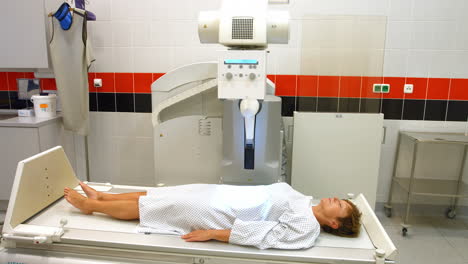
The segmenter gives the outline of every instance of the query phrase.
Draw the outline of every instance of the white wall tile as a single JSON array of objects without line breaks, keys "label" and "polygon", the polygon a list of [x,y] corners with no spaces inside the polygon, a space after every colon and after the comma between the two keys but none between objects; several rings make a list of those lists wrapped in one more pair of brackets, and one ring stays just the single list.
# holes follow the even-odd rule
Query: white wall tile
[{"label": "white wall tile", "polygon": [[110,71],[115,72],[134,72],[133,61],[133,50],[132,48],[124,47],[116,47],[112,48],[112,67]]},{"label": "white wall tile", "polygon": [[167,21],[153,21],[151,24],[151,34],[152,46],[161,47],[170,47],[174,46],[175,41],[175,37],[173,25],[171,22]]},{"label": "white wall tile", "polygon": [[156,179],[154,169],[154,160],[137,160],[136,163],[136,170],[134,174],[137,178],[134,180],[137,181],[138,185],[149,186],[154,186],[157,184],[155,183]]},{"label": "white wall tile", "polygon": [[387,25],[387,30],[386,43],[385,48],[390,49],[406,49],[410,48],[411,39],[412,33],[412,26],[413,22],[409,21],[389,21]]},{"label": "white wall tile", "polygon": [[136,134],[137,137],[142,137],[151,138],[151,142],[149,143],[150,144],[152,149],[153,141],[152,142],[153,134],[152,113],[135,113],[134,112],[133,117],[135,120],[137,129]]},{"label": "white wall tile", "polygon": [[142,72],[152,72],[152,66],[155,62],[157,56],[154,52],[155,49],[150,47],[134,47],[136,48],[133,48],[134,61],[133,59],[134,67],[134,71],[139,73]]},{"label": "white wall tile", "polygon": [[169,6],[168,2],[162,1],[152,1],[151,3],[151,7],[147,7],[152,9],[152,19],[154,20],[158,20],[163,21],[168,19],[169,17]]},{"label": "white wall tile", "polygon": [[130,22],[126,21],[123,22],[119,21],[112,21],[112,46],[115,47],[131,47],[132,45],[132,25]]},{"label": "white wall tile", "polygon": [[431,61],[431,57],[432,53],[431,51],[423,50],[411,50],[409,51],[408,60],[408,66],[407,64],[408,71],[407,76],[412,77],[428,77],[429,69]]},{"label": "white wall tile", "polygon": [[132,3],[130,7],[130,10],[126,11],[128,12],[128,16],[130,20],[151,20],[152,18],[152,11],[151,6],[154,1],[152,0],[134,0],[132,1],[127,1]]},{"label": "white wall tile", "polygon": [[452,74],[450,77],[457,78],[468,78],[468,62],[467,64],[468,58],[468,51],[456,51],[454,57],[455,57],[452,67],[453,65]]},{"label": "white wall tile", "polygon": [[267,65],[266,70],[267,74],[278,74],[278,68],[279,48],[275,47],[269,47],[268,49],[269,53],[267,55]]},{"label": "white wall tile", "polygon": [[152,10],[154,19],[160,19],[165,20],[163,19],[178,20],[195,20],[198,14],[194,9],[196,2],[189,0],[175,0],[173,1],[153,1]]},{"label": "white wall tile", "polygon": [[57,11],[57,10],[63,2],[62,0],[46,0],[45,3],[45,9],[46,13],[53,12]]},{"label": "white wall tile", "polygon": [[134,1],[122,0],[112,0],[111,7],[111,18],[113,21],[124,20],[128,20],[129,18],[129,10],[131,10],[133,5]]},{"label": "white wall tile", "polygon": [[132,23],[131,24],[132,41],[132,46],[135,47],[148,47],[152,46],[151,33],[151,22],[149,21],[136,21]]},{"label": "white wall tile", "polygon": [[301,59],[298,50],[294,48],[279,48],[277,51],[278,54],[276,64],[277,62],[277,70],[278,74],[281,74],[296,75],[300,73],[300,64],[301,66],[300,59]]},{"label": "white wall tile", "polygon": [[112,52],[113,48],[109,47],[102,48],[96,47],[97,48],[93,48],[94,56],[96,60],[93,63],[93,64],[92,68],[94,72],[113,72],[113,54]]},{"label": "white wall tile", "polygon": [[174,54],[176,54],[175,59],[174,57],[175,68],[182,67],[182,66],[190,64],[194,62],[194,54],[196,51],[196,49],[194,49],[186,47],[178,47],[174,48]]},{"label": "white wall tile", "polygon": [[456,61],[457,52],[453,51],[433,51],[432,57],[431,60],[431,65],[429,71],[429,76],[433,78],[445,78],[450,77],[450,76],[454,70],[453,67],[453,62]]},{"label": "white wall tile", "polygon": [[117,164],[116,162],[116,167],[118,168],[118,172],[117,173],[114,177],[113,181],[115,184],[130,185],[138,185],[139,180],[140,180],[138,175],[136,175],[136,165],[137,161],[135,160],[119,160]]},{"label": "white wall tile", "polygon": [[457,20],[456,31],[455,35],[456,37],[455,45],[455,49],[459,50],[463,50],[467,51],[468,49],[468,17],[466,18],[461,18]]},{"label": "white wall tile", "polygon": [[[152,137],[137,137],[135,143],[136,154],[135,155],[135,159],[140,160],[144,160],[153,163],[154,154],[153,143],[153,135],[150,136]],[[144,114],[147,115],[151,115],[149,114]]]},{"label": "white wall tile", "polygon": [[407,68],[408,56],[409,51],[405,49],[398,49],[392,50],[388,49],[385,51],[384,64],[384,76],[391,77],[405,77],[407,72]]},{"label": "white wall tile", "polygon": [[431,48],[438,50],[454,50],[456,46],[456,31],[457,23],[453,21],[438,21],[430,24],[430,26],[432,29],[433,38]]},{"label": "white wall tile", "polygon": [[127,160],[136,160],[137,149],[136,142],[136,137],[132,136],[133,137],[122,137],[118,136],[113,138],[119,143],[117,145],[119,149],[119,154],[118,158],[120,162]]},{"label": "white wall tile", "polygon": [[319,0],[297,0],[293,1],[290,1],[290,3],[287,9],[290,13],[290,17],[293,19],[301,19],[305,16],[303,15],[312,14],[316,14],[318,13],[317,8]]},{"label": "white wall tile", "polygon": [[411,32],[411,42],[410,47],[413,49],[431,49],[433,44],[433,30],[431,27],[431,23],[427,21],[415,21],[412,23]]},{"label": "white wall tile", "polygon": [[414,0],[413,18],[416,20],[428,21],[429,20],[444,20],[453,19],[457,8],[456,0],[449,0],[445,1],[439,0]]},{"label": "white wall tile", "polygon": [[415,0],[391,0],[389,2],[388,19],[391,20],[403,20],[410,21],[412,17],[412,12],[414,1]]},{"label": "white wall tile", "polygon": [[93,30],[92,41],[94,46],[97,47],[112,47],[112,23],[109,21],[96,21],[94,22],[93,23]]},{"label": "white wall tile", "polygon": [[151,71],[157,73],[164,73],[169,71],[175,68],[175,50],[174,48],[166,47],[156,47],[158,48],[153,48],[153,51],[156,56],[155,57],[152,64],[152,68]]},{"label": "white wall tile", "polygon": [[191,48],[192,52],[193,50],[192,58],[194,63],[197,62],[213,61],[217,61],[218,57],[218,51],[224,48],[219,45],[211,47],[207,47]]},{"label": "white wall tile", "polygon": [[111,4],[111,0],[98,0],[96,1],[87,1],[85,6],[86,10],[88,10],[92,12],[96,15],[96,20],[99,21],[107,21],[111,20],[111,9],[112,5]]},{"label": "white wall tile", "polygon": [[185,20],[183,21],[178,21],[170,22],[171,33],[174,39],[173,45],[179,47],[191,47],[199,44],[198,31],[198,22],[189,20]]},{"label": "white wall tile", "polygon": [[114,123],[113,136],[118,137],[128,138],[132,138],[136,137],[137,131],[136,121],[134,117],[134,113],[119,113],[116,115],[118,115],[115,122]]}]

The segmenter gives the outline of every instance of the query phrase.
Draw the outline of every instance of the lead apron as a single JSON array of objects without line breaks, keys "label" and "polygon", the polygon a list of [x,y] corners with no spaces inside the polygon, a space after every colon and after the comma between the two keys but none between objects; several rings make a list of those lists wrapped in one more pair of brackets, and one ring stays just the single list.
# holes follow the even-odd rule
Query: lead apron
[{"label": "lead apron", "polygon": [[90,43],[87,37],[86,18],[85,10],[75,8],[73,14],[73,20],[70,29],[64,30],[60,27],[60,23],[56,18],[52,17],[52,37],[50,43],[51,56],[56,82],[59,97],[62,103],[62,113],[64,126],[66,130],[70,130],[84,136],[88,135],[89,125],[89,103],[88,80],[88,71],[89,67],[94,60],[92,55]]}]

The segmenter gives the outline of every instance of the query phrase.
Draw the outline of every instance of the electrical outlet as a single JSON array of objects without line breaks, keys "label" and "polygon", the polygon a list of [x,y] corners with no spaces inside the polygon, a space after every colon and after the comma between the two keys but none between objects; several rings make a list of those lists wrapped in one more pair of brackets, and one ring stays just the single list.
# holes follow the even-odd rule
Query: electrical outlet
[{"label": "electrical outlet", "polygon": [[413,84],[405,84],[404,87],[404,93],[413,93]]},{"label": "electrical outlet", "polygon": [[381,93],[382,91],[382,85],[380,84],[373,84],[373,92],[376,93]]},{"label": "electrical outlet", "polygon": [[382,86],[381,92],[384,93],[389,93],[390,91],[390,84],[382,84],[381,88]]},{"label": "electrical outlet", "polygon": [[94,79],[94,87],[98,88],[101,87],[102,87],[102,79]]}]

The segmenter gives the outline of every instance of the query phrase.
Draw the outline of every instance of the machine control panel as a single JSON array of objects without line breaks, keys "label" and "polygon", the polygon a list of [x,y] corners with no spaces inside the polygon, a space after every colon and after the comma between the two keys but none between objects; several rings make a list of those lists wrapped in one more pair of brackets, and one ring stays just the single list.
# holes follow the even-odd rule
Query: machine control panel
[{"label": "machine control panel", "polygon": [[223,99],[241,99],[250,98],[263,100],[265,96],[266,68],[265,66],[266,58],[266,50],[227,50],[220,53],[218,65],[218,98]]}]

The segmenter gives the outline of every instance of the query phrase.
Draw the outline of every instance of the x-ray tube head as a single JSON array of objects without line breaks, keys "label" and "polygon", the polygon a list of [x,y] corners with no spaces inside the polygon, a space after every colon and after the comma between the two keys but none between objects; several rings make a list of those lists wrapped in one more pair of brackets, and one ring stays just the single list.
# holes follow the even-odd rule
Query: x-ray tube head
[{"label": "x-ray tube head", "polygon": [[218,43],[230,47],[266,47],[268,43],[275,44],[287,44],[289,40],[289,13],[286,11],[272,10],[268,10],[268,0],[224,0],[219,11],[201,11],[198,18],[198,34],[201,43]]}]

